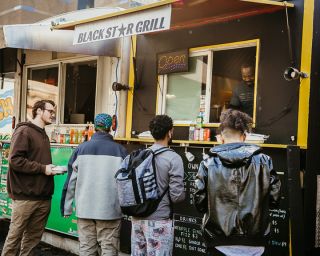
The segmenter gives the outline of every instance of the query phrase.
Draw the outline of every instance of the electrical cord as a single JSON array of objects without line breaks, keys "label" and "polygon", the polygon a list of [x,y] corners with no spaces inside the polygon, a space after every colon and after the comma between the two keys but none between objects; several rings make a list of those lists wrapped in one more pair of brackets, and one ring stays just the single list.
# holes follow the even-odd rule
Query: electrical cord
[{"label": "electrical cord", "polygon": [[[117,91],[114,91],[115,95],[115,111],[114,116],[115,114],[116,121],[117,123],[118,118],[117,114],[118,115],[117,111],[118,109],[118,100]],[[116,72],[115,70],[116,74],[116,82],[118,82],[118,71],[120,59],[118,56],[117,59]],[[117,126],[116,124],[116,128],[115,128],[113,136],[115,136],[117,130]]]}]

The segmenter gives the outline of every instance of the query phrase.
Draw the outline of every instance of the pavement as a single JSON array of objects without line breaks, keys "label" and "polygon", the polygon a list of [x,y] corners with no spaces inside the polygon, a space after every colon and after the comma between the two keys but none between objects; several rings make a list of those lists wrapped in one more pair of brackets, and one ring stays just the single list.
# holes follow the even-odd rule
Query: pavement
[{"label": "pavement", "polygon": [[[77,255],[66,251],[43,242],[39,242],[41,243],[36,247],[34,252],[34,256],[77,256]],[[6,219],[1,219],[0,217],[0,255],[2,251],[2,250],[8,230],[9,226],[9,221]],[[129,254],[125,254],[120,252],[118,256],[129,256]]]},{"label": "pavement", "polygon": [[[35,248],[34,255],[37,256],[77,256],[74,254],[70,253],[42,242]],[[9,223],[7,220],[1,220],[0,218],[0,254],[1,254],[5,239],[8,231]]]}]

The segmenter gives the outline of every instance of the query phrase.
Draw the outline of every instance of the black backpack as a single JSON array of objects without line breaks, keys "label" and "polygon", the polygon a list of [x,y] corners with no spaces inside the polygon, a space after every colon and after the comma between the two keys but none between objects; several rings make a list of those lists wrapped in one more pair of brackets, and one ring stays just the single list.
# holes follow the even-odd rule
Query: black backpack
[{"label": "black backpack", "polygon": [[137,150],[133,152],[124,159],[121,165],[121,169],[119,169],[115,176],[117,186],[120,205],[122,212],[128,216],[141,217],[146,217],[154,213],[163,197],[169,189],[169,185],[161,195],[160,195],[157,182],[157,177],[155,163],[155,157],[160,154],[167,151],[174,151],[166,147],[164,147],[154,151],[153,152],[150,148]]}]

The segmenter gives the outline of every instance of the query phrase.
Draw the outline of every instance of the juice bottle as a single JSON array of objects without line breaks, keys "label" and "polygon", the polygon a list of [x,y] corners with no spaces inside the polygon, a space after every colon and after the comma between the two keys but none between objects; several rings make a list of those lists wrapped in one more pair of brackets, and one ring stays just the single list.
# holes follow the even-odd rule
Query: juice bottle
[{"label": "juice bottle", "polygon": [[88,134],[89,126],[86,126],[86,127],[84,131],[84,141],[88,141]]},{"label": "juice bottle", "polygon": [[73,128],[71,129],[70,130],[70,144],[74,144],[75,143],[74,140],[75,132]]},{"label": "juice bottle", "polygon": [[75,129],[74,134],[74,142],[75,144],[79,144],[79,130]]},{"label": "juice bottle", "polygon": [[93,134],[94,130],[93,132],[93,127],[90,123],[88,131],[88,140],[91,140],[91,138]]}]

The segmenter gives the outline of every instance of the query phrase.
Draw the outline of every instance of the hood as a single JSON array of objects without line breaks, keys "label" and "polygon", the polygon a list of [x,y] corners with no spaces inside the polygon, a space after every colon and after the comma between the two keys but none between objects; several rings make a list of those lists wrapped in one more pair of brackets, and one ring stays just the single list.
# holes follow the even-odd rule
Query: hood
[{"label": "hood", "polygon": [[230,144],[225,144],[214,147],[210,149],[210,155],[219,157],[219,158],[224,165],[241,166],[246,164],[250,162],[253,155],[260,153],[262,151],[261,147],[258,146],[253,144],[241,143],[228,143]]},{"label": "hood", "polygon": [[20,122],[22,123],[18,123],[15,129],[18,129],[19,127],[26,126],[30,127],[38,131],[38,132],[45,133],[46,133],[44,128],[42,128],[30,122]]}]

